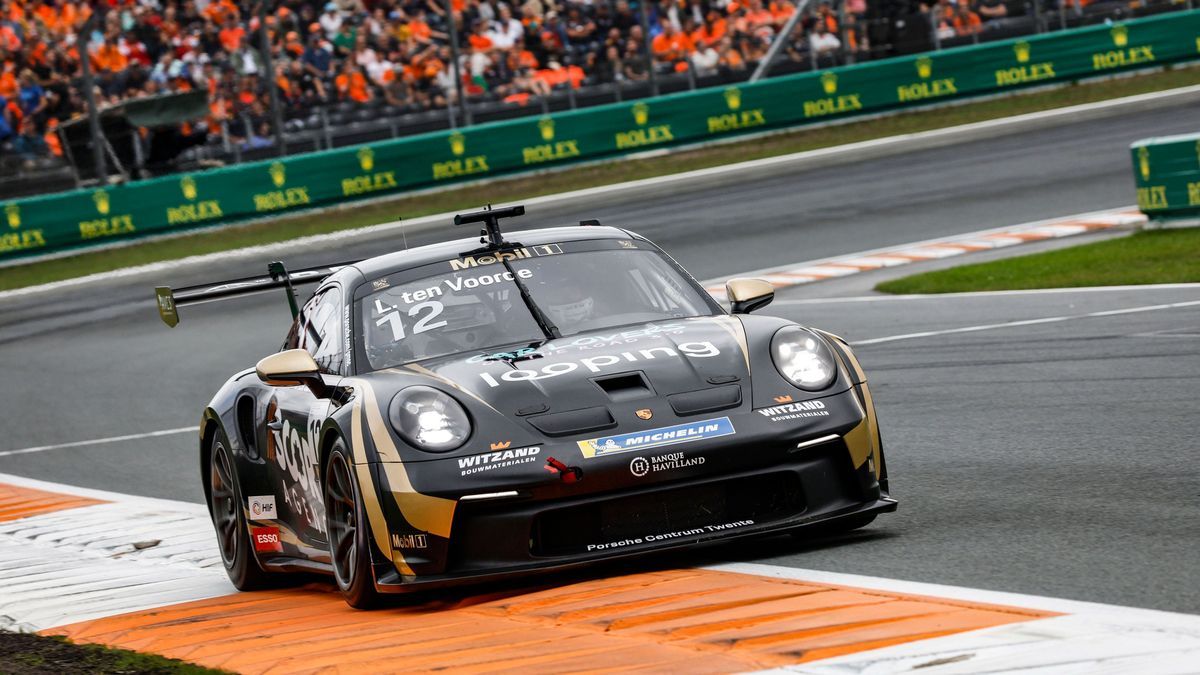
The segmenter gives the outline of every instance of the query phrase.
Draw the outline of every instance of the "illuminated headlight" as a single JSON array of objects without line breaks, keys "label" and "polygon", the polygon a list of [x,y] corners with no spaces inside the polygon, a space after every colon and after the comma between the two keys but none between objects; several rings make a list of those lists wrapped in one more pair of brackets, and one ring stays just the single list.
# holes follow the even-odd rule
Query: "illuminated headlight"
[{"label": "illuminated headlight", "polygon": [[411,386],[402,390],[393,398],[389,410],[391,422],[396,430],[408,443],[422,450],[433,452],[447,452],[460,447],[468,438],[471,430],[469,417],[460,404],[447,394],[431,387],[421,386]]},{"label": "illuminated headlight", "polygon": [[775,333],[771,345],[772,358],[777,369],[784,378],[799,388],[814,391],[825,389],[831,385],[836,375],[836,367],[834,358],[828,346],[812,332],[796,326],[790,326],[781,329]]}]

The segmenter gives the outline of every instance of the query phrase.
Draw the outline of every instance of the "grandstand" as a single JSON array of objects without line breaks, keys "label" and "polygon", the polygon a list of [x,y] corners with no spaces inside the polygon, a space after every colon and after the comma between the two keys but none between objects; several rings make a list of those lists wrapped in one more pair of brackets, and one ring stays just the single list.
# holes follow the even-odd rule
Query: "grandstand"
[{"label": "grandstand", "polygon": [[[1187,7],[1167,0],[1012,0],[671,0],[523,0],[367,0],[240,2],[229,0],[0,0],[0,198],[43,192],[96,181],[90,162],[78,152],[91,141],[80,122],[88,108],[84,75],[92,75],[96,102],[101,109],[118,110],[126,101],[183,92],[204,92],[206,107],[196,118],[165,128],[132,127],[133,133],[105,133],[112,177],[133,178],[336,147],[481,122],[583,107],[747,80],[778,38],[781,48],[766,72],[781,74],[1059,29]],[[61,130],[73,126],[81,131],[82,145]],[[84,73],[82,57],[86,52],[91,73]],[[164,157],[163,146],[178,150]]]}]

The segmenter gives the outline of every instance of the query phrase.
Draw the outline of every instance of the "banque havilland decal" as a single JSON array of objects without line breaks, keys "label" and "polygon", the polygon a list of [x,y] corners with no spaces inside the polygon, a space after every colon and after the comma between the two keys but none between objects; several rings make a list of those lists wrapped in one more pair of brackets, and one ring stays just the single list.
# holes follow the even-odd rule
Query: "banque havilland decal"
[{"label": "banque havilland decal", "polygon": [[[522,206],[458,215],[456,223],[483,223],[483,236],[416,248],[369,259],[292,271],[271,262],[268,275],[182,289],[156,288],[158,311],[169,326],[179,323],[179,306],[273,288],[282,289],[294,313],[281,350],[231,377],[202,412],[199,464],[224,566],[238,589],[260,589],[281,572],[314,571],[331,574],[352,607],[370,607],[382,594],[568,568],[614,558],[786,530],[804,537],[862,527],[897,505],[889,495],[886,464],[867,378],[849,346],[837,336],[752,312],[772,301],[770,284],[749,278],[729,281],[730,313],[722,308],[668,255],[632,231],[598,225],[525,231],[513,242],[500,233],[499,219],[523,214]],[[297,303],[293,285],[318,283],[307,302]]]}]

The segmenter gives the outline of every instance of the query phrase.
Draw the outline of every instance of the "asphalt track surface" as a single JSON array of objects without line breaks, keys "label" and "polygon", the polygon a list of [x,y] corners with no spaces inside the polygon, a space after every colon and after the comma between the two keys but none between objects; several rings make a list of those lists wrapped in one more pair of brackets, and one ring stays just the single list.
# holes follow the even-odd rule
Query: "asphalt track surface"
[{"label": "asphalt track surface", "polygon": [[[1200,450],[1194,430],[1200,361],[1200,305],[868,344],[858,349],[874,386],[899,511],[854,537],[799,546],[785,537],[706,551],[680,563],[742,560],[1200,613]],[[609,197],[529,214],[526,226],[562,225],[590,217],[639,231],[666,248],[699,278],[1127,204],[1134,196],[1127,147],[1137,138],[1195,131],[1195,106],[1174,107],[826,168],[730,179],[724,185],[625,199]],[[277,348],[286,329],[287,308],[278,292],[184,309],[181,326],[169,332],[154,314],[149,285],[143,282],[53,293],[0,303],[1,451],[185,427],[226,377]],[[832,330],[854,341],[917,332],[1198,300],[1196,289],[808,303],[802,288],[788,290],[766,311]],[[194,436],[174,435],[0,457],[0,472],[135,494],[199,501],[201,494]],[[398,246],[390,239],[313,253],[288,262],[303,265],[373,255]],[[260,272],[239,263],[156,282],[177,285]],[[424,234],[408,237],[411,246],[445,236]]]}]

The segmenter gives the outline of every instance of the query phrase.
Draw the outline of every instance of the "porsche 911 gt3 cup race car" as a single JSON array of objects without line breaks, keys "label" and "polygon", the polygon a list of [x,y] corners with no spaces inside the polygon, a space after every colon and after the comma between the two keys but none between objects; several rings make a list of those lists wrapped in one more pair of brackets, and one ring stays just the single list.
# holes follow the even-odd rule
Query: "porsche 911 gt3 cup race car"
[{"label": "porsche 911 gt3 cup race car", "polygon": [[[371,606],[381,594],[572,567],[601,560],[766,533],[859,528],[897,505],[889,495],[886,466],[867,378],[847,343],[833,335],[777,318],[748,314],[773,300],[773,288],[765,281],[738,278],[728,282],[729,313],[665,252],[634,232],[595,224],[520,232],[520,243],[503,237],[498,219],[523,214],[520,206],[459,215],[455,223],[483,223],[483,236],[407,250],[347,264],[289,272],[276,262],[265,276],[184,289],[157,288],[158,310],[169,326],[177,324],[178,306],[272,288],[284,288],[295,316],[281,351],[232,376],[202,412],[200,454],[201,473],[225,568],[238,589],[260,588],[277,572],[329,572],[352,607]],[[298,307],[292,285],[318,282],[312,297]]]}]

